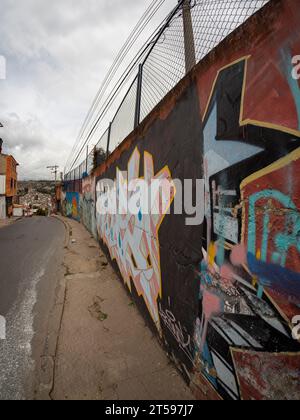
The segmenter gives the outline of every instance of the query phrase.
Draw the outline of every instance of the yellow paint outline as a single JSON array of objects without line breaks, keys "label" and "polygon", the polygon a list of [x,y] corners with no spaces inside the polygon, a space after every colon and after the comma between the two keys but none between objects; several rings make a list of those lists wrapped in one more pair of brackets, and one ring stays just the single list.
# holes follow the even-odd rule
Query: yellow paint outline
[{"label": "yellow paint outline", "polygon": [[146,163],[145,156],[147,156],[151,159],[152,163],[153,174],[155,174],[155,169],[153,155],[146,151],[144,153],[144,163],[143,161],[144,165],[143,164],[144,168],[144,177],[143,177],[145,180],[146,167]]},{"label": "yellow paint outline", "polygon": [[[248,71],[248,63],[252,56],[250,55],[246,55],[222,67],[218,70],[215,78],[213,84],[206,106],[202,120],[203,124],[207,116],[208,110],[211,104],[212,100],[220,74],[225,70],[243,61],[245,62],[244,75],[243,82],[241,103],[240,112],[239,123],[241,127],[251,124],[255,126],[278,130],[279,131],[300,137],[300,130],[290,129],[286,127],[270,123],[256,120],[248,119],[243,120],[244,113],[244,109],[245,95],[247,83]],[[271,171],[275,169],[276,162],[246,178],[243,181],[240,186],[242,203],[243,203],[242,216],[242,229],[241,236],[244,241],[245,235],[245,204],[244,193],[243,188],[249,183],[256,179],[255,176],[257,177],[265,175],[269,173],[268,170]],[[279,160],[279,165],[276,169],[281,169],[284,164],[289,157],[289,156],[293,156],[294,152],[298,157],[297,150],[293,152],[285,157]]]},{"label": "yellow paint outline", "polygon": [[[166,213],[163,215],[162,219],[156,228],[156,237],[157,238],[153,239],[158,241],[158,262],[159,266],[158,266],[160,278],[160,289],[156,298],[156,304],[158,297],[162,298],[162,283],[161,260],[160,246],[159,235],[159,231],[162,224],[175,198],[176,194],[176,188],[175,183],[173,187],[174,194],[169,204],[166,209]],[[156,175],[155,173],[154,160],[153,156],[149,152],[145,151],[144,156],[146,155],[150,157],[152,161],[153,175],[156,179],[163,173],[167,173],[167,178],[173,181],[171,172],[168,165],[164,166]],[[161,334],[161,329],[160,325],[154,318],[152,314],[152,310],[149,306],[144,296],[143,292],[137,292],[139,297],[142,296],[145,303],[148,311],[151,317],[159,332]],[[108,248],[112,261],[116,261],[119,267],[117,258],[112,255],[113,248],[110,247],[108,242],[105,237],[101,238]],[[137,145],[129,158],[127,165],[127,173],[130,162],[133,158],[135,153],[138,152],[139,158],[139,167],[140,165],[141,154]],[[124,283],[128,286],[129,291],[132,293],[131,280],[134,285],[133,277],[128,276],[129,283],[124,277],[120,268],[120,272],[123,278]],[[136,178],[141,180],[145,179],[145,158],[144,160],[144,175]],[[116,168],[116,177],[118,171],[122,172],[117,165]],[[115,182],[117,178],[115,178],[114,181]],[[158,312],[159,315],[159,309]]]},{"label": "yellow paint outline", "polygon": [[[136,146],[133,152],[128,161],[127,166],[127,173],[131,162],[134,157],[135,153],[137,152],[139,156],[139,162],[138,175],[140,172],[140,166],[141,154],[137,146]],[[136,179],[141,179],[141,177],[137,177]],[[127,182],[129,182],[128,177],[127,175]],[[128,174],[129,176],[129,173]]]},{"label": "yellow paint outline", "polygon": [[240,185],[241,190],[243,189],[249,184],[262,177],[284,168],[286,166],[291,163],[296,161],[296,160],[300,159],[300,146],[299,148],[282,158],[278,160],[264,168],[254,173],[248,177],[244,179]]},{"label": "yellow paint outline", "polygon": [[[202,119],[203,124],[204,123],[214,94],[217,82],[221,73],[225,70],[240,62],[245,61],[244,77],[243,82],[241,103],[239,123],[241,127],[251,124],[255,126],[278,130],[282,132],[300,137],[300,130],[289,129],[289,128],[275,124],[251,119],[243,119],[244,115],[244,106],[248,72],[248,67],[249,59],[253,56],[249,55],[240,58],[219,69],[215,78],[213,84]],[[300,158],[300,147],[294,151],[270,165],[244,179],[240,185],[241,197],[243,205],[242,208],[243,213],[242,216],[242,240],[245,241],[245,205],[244,190],[245,186],[259,178],[282,168],[292,161],[295,161]],[[294,327],[284,312],[280,309],[276,303],[266,290],[264,292],[267,297],[272,303],[279,313],[287,322],[291,329]],[[294,355],[294,353],[281,353],[279,354]],[[246,271],[251,274],[248,268]],[[232,356],[232,348],[230,348],[231,354]],[[230,249],[229,245],[227,244]]]},{"label": "yellow paint outline", "polygon": [[[219,69],[215,78],[211,91],[202,120],[204,122],[207,116],[208,110],[211,104],[212,98],[215,92],[217,82],[221,73],[225,70],[243,61],[245,62],[244,74],[241,103],[239,123],[241,127],[251,124],[255,126],[278,130],[279,131],[300,137],[300,130],[290,129],[286,127],[261,121],[249,119],[243,119],[244,113],[245,92],[246,92],[249,59],[253,56],[248,55],[240,58]],[[281,169],[291,162],[300,158],[300,147],[294,151],[270,165],[256,172],[243,180],[240,185],[241,199],[243,204],[242,207],[242,230],[241,235],[243,243],[245,240],[245,222],[246,216],[244,188],[250,183],[263,176],[265,176],[277,170]],[[281,315],[287,322],[291,329],[293,328],[291,321],[279,307],[265,289],[265,294]],[[246,271],[249,272],[248,268]]]},{"label": "yellow paint outline", "polygon": [[[284,157],[278,160],[264,168],[256,172],[248,177],[244,179],[240,185],[241,196],[243,205],[242,226],[242,241],[245,242],[245,226],[246,218],[245,197],[245,192],[244,190],[246,186],[260,178],[267,175],[284,168],[291,163],[296,161],[296,160],[300,159],[300,146],[299,148],[290,153]],[[279,313],[285,320],[289,326],[292,331],[293,325],[291,321],[268,292],[265,288],[264,293],[267,297],[272,303]]]},{"label": "yellow paint outline", "polygon": [[[274,299],[270,296],[266,289],[264,289],[264,293],[274,306],[282,317],[287,323],[287,324],[291,330],[292,331],[294,327],[294,326],[291,321],[283,311],[278,305]],[[299,339],[298,341],[300,341]]]},{"label": "yellow paint outline", "polygon": [[[155,298],[157,299],[158,297],[162,298],[162,285],[161,262],[160,244],[159,237],[159,231],[162,224],[169,211],[177,193],[175,183],[174,185],[174,195],[172,199],[166,209],[166,213],[163,215],[162,219],[158,225],[157,226],[156,230],[156,234],[158,242],[158,248],[159,266],[160,278],[161,278],[159,295]],[[145,150],[144,155],[148,155],[152,161],[153,173],[153,174],[155,178],[159,178],[160,175],[166,172],[167,172],[168,176],[168,179],[170,179],[173,181],[172,175],[168,165],[165,165],[156,175],[155,172],[154,160],[153,155],[146,151]],[[145,173],[145,158],[144,160],[144,175]],[[142,179],[144,178],[143,176]]]},{"label": "yellow paint outline", "polygon": [[243,108],[244,102],[246,83],[247,67],[246,65],[248,61],[251,57],[251,55],[246,55],[232,62],[231,62],[218,70],[215,78],[213,84],[205,110],[205,111],[202,119],[203,123],[207,115],[209,107],[210,107],[213,95],[214,95],[216,86],[220,75],[223,71],[243,61],[245,62],[244,77],[243,81],[242,96],[240,114],[240,121],[242,120],[243,112],[244,106]]},{"label": "yellow paint outline", "polygon": [[215,92],[216,85],[220,75],[223,71],[243,61],[245,62],[244,74],[241,103],[239,123],[241,127],[243,127],[250,124],[259,127],[267,128],[277,130],[288,134],[293,135],[300,137],[300,130],[291,129],[280,125],[262,121],[251,119],[244,119],[244,106],[246,89],[247,85],[248,69],[248,63],[252,56],[250,55],[246,55],[230,63],[219,69],[213,83],[212,89],[208,100],[202,120],[204,122],[207,115],[208,110],[210,106],[213,95]]}]

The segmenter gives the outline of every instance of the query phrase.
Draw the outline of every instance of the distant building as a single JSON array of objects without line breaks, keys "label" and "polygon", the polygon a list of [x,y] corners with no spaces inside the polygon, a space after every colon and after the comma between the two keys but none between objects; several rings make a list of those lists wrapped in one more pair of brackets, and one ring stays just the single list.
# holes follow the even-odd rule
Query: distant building
[{"label": "distant building", "polygon": [[0,138],[0,219],[4,219],[13,215],[13,207],[16,202],[17,204],[17,170],[18,164],[14,157],[10,155],[2,154],[2,146],[3,142]]}]

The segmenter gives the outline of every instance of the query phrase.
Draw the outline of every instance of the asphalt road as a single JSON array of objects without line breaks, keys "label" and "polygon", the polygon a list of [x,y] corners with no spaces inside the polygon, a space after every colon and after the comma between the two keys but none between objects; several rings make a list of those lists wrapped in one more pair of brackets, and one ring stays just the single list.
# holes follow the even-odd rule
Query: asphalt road
[{"label": "asphalt road", "polygon": [[0,340],[0,400],[23,399],[33,399],[35,369],[41,355],[47,328],[47,320],[54,301],[55,291],[59,278],[62,274],[63,251],[65,234],[64,226],[59,220],[52,218],[35,217],[18,221],[14,224],[0,229],[0,316],[6,320],[6,340]]}]

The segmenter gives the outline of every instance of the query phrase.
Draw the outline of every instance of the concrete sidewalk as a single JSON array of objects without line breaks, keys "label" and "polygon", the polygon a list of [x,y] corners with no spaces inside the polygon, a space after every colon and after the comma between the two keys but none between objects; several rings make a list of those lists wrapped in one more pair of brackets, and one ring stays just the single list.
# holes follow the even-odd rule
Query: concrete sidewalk
[{"label": "concrete sidewalk", "polygon": [[65,300],[54,370],[54,386],[50,397],[55,400],[91,399],[96,400],[179,400],[194,399],[184,381],[170,362],[157,340],[146,326],[144,321],[127,294],[123,286],[96,242],[80,223],[70,220],[64,219],[71,230],[72,235],[65,252],[66,286]]}]

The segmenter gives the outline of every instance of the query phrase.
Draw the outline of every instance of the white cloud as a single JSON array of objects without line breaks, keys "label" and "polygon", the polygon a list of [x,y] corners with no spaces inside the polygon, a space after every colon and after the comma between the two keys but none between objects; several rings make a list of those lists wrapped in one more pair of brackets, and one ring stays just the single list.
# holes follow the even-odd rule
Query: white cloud
[{"label": "white cloud", "polygon": [[[32,179],[49,177],[46,165],[59,164],[62,169],[97,90],[116,55],[135,24],[152,1],[150,0],[52,0],[1,0],[0,32],[0,54],[7,58],[7,81],[0,80],[0,121],[6,126],[0,131],[0,135],[4,140],[4,152],[13,153],[20,164],[19,173],[21,178]],[[159,19],[177,1],[169,0]]]}]

